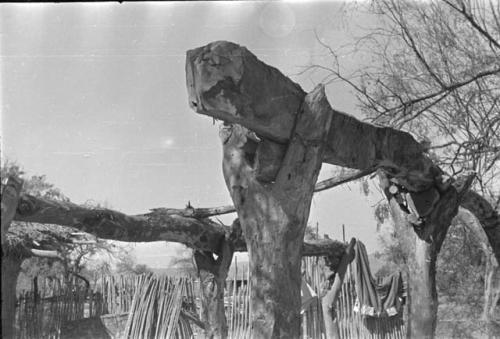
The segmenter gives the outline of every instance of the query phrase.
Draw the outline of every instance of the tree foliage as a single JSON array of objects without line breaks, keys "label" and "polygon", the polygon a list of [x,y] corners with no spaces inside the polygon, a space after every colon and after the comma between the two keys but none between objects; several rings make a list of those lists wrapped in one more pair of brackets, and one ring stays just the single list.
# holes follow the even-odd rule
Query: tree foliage
[{"label": "tree foliage", "polygon": [[33,195],[33,196],[62,201],[69,201],[69,199],[57,188],[52,184],[48,182],[45,175],[34,175],[27,177],[19,164],[18,164],[7,159],[2,164],[0,170],[0,174],[2,185],[9,176],[13,176],[22,177],[24,180],[22,188],[22,193]]},{"label": "tree foliage", "polygon": [[[104,255],[112,256],[120,252],[120,248],[110,242],[98,239],[88,234],[57,225],[34,225],[14,221],[9,230],[12,243],[18,243],[28,251],[31,248],[43,250],[36,255],[24,260],[18,282],[18,290],[30,288],[30,283],[35,277],[62,278],[66,280],[73,276],[77,276],[87,283],[90,278],[80,274],[84,270],[91,259],[97,256]],[[2,185],[9,176],[23,177],[22,192],[33,196],[52,200],[68,202],[69,200],[61,191],[48,181],[45,175],[37,175],[27,176],[18,164],[5,160],[0,168]],[[56,250],[59,257],[43,257],[44,250]],[[97,203],[92,207],[100,207]],[[60,232],[63,227],[65,232]]]},{"label": "tree foliage", "polygon": [[152,271],[147,265],[143,264],[138,264],[135,259],[133,255],[128,252],[121,254],[116,264],[116,270],[115,268],[116,273],[125,275],[130,274],[136,274],[138,275],[146,273],[151,273]]}]

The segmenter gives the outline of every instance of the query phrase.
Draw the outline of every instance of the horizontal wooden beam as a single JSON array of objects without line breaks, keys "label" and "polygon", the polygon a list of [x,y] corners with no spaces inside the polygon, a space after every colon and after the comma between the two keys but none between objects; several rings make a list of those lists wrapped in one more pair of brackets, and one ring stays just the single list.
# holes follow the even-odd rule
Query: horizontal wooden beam
[{"label": "horizontal wooden beam", "polygon": [[[169,214],[175,209],[155,209],[149,213],[131,216],[114,210],[90,208],[67,202],[45,199],[25,194],[20,197],[17,212],[13,219],[17,221],[68,226],[94,235],[99,238],[127,242],[147,242],[160,241],[177,242],[198,250],[219,253],[223,239],[231,232],[232,227],[219,224],[207,219],[199,219],[176,214]],[[303,256],[334,256],[345,251],[345,244],[330,239],[305,241],[303,245]],[[232,234],[231,240],[235,247],[235,251],[243,252],[247,250],[245,241],[241,233]],[[216,210],[214,209],[201,209],[205,210]],[[198,215],[195,211],[192,215]]]},{"label": "horizontal wooden beam", "polygon": [[[218,41],[187,52],[186,67],[186,79],[190,106],[197,112],[226,122],[239,124],[253,131],[260,137],[285,145],[290,141],[297,114],[300,110],[306,94],[299,85],[292,81],[275,68],[264,63],[244,47],[225,41]],[[336,165],[362,170],[381,167],[400,180],[409,191],[423,191],[433,186],[436,174],[432,162],[424,153],[424,147],[408,133],[387,127],[381,127],[359,121],[351,115],[332,109],[327,102],[328,109],[332,110],[333,116],[329,131],[324,161]]]},{"label": "horizontal wooden beam", "polygon": [[226,231],[226,227],[206,219],[202,220],[194,218],[152,212],[146,214],[130,216],[120,212],[106,209],[84,207],[68,202],[58,201],[40,198],[25,194],[20,197],[17,212],[14,217],[15,221],[33,222],[45,224],[54,224],[72,227],[104,239],[133,242],[170,241],[182,243],[190,247],[208,251],[217,252]]}]

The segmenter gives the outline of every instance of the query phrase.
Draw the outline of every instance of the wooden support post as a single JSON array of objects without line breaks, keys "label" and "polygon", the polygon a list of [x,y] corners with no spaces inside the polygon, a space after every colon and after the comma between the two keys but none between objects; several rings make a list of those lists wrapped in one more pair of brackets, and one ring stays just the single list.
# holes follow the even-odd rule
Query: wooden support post
[{"label": "wooden support post", "polygon": [[7,181],[6,185],[2,187],[1,208],[1,244],[3,248],[6,241],[6,236],[11,223],[15,215],[23,182],[22,180],[14,176],[10,176]]},{"label": "wooden support post", "polygon": [[223,339],[227,338],[228,334],[227,320],[226,320],[224,304],[224,292],[225,284],[232,259],[234,250],[230,241],[223,241],[221,252],[216,260],[210,252],[195,251],[194,256],[200,280],[201,291],[202,319],[204,326],[205,338],[210,339]]},{"label": "wooden support post", "polygon": [[221,130],[224,154],[223,169],[225,180],[238,214],[249,252],[252,292],[251,290],[252,328],[253,336],[257,338],[298,338],[300,333],[300,301],[302,244],[314,188],[322,161],[324,145],[331,116],[330,111],[324,109],[326,100],[323,87],[319,86],[307,96],[299,113],[296,125],[286,152],[282,159],[272,160],[279,162],[279,170],[270,182],[268,177],[259,177],[255,167],[259,162],[260,147],[269,147],[269,143],[259,143],[249,131],[239,125],[227,126]]},{"label": "wooden support post", "polygon": [[355,238],[352,238],[338,266],[332,286],[327,293],[322,299],[322,305],[323,317],[325,324],[326,335],[327,339],[339,339],[340,337],[337,312],[336,307],[336,303],[341,291],[343,283],[348,266],[353,260],[355,256],[354,246],[356,242]]},{"label": "wooden support post", "polygon": [[[421,338],[430,339],[434,338],[436,326],[438,299],[436,287],[436,267],[437,257],[452,220],[457,214],[460,201],[468,190],[474,177],[471,175],[454,182],[442,193],[432,211],[426,218],[424,225],[429,231],[425,232],[419,231],[407,234],[408,241],[407,250],[409,275],[408,288],[408,317],[409,321],[407,330],[409,338]],[[400,199],[390,188],[392,184],[386,175],[380,173],[380,187],[385,193],[389,203],[393,222],[399,225],[400,229],[411,229],[415,227],[414,216],[402,207]],[[423,239],[419,236],[423,233],[430,233]]]}]

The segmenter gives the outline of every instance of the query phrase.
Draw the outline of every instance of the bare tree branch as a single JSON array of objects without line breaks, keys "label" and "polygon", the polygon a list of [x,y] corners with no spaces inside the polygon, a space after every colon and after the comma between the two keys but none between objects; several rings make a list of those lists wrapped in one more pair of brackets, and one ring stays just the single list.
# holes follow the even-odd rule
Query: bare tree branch
[{"label": "bare tree branch", "polygon": [[361,178],[371,174],[375,172],[378,168],[369,168],[369,169],[358,171],[354,174],[343,178],[333,177],[322,181],[316,184],[314,192],[318,192],[338,186]]},{"label": "bare tree branch", "polygon": [[[463,15],[471,25],[474,28],[484,36],[489,42],[491,44],[500,49],[500,43],[490,35],[491,34],[478,24],[472,13],[467,12],[466,5],[462,2],[462,7],[459,7],[448,0],[443,1],[447,4],[452,8]],[[495,12],[492,8],[492,13],[496,13]]]}]

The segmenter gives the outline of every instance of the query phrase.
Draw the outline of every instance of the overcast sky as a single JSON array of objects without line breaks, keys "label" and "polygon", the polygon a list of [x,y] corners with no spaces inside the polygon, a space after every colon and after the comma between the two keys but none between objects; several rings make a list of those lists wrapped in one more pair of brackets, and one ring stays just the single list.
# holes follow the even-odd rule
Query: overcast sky
[{"label": "overcast sky", "polygon": [[[184,67],[186,51],[217,40],[229,40],[245,46],[265,62],[278,68],[308,91],[322,79],[319,74],[296,75],[303,67],[313,63],[328,64],[325,50],[316,39],[315,34],[325,43],[337,47],[353,41],[353,36],[360,34],[359,27],[375,22],[370,16],[348,10],[339,2],[308,2],[270,3],[253,2],[197,2],[133,3],[1,4],[1,72],[2,156],[21,164],[28,174],[43,174],[74,202],[96,201],[129,214],[143,213],[154,207],[184,207],[189,200],[194,207],[212,207],[231,203],[221,172],[221,147],[218,137],[218,128],[209,117],[195,114],[188,106]],[[356,184],[314,195],[309,224],[319,223],[319,231],[337,239],[342,239],[341,225],[345,224],[347,237],[357,237],[366,244],[369,252],[377,250],[376,229],[372,206],[382,197],[376,194],[365,198]],[[357,110],[353,94],[343,84],[332,84],[326,89],[332,106],[361,118]],[[138,259],[153,266],[161,266],[176,247],[162,244],[136,245]],[[347,70],[357,68],[364,60],[350,58],[342,61]],[[326,178],[332,169],[325,165],[320,176]],[[229,223],[235,216],[225,216],[222,220]]]}]

